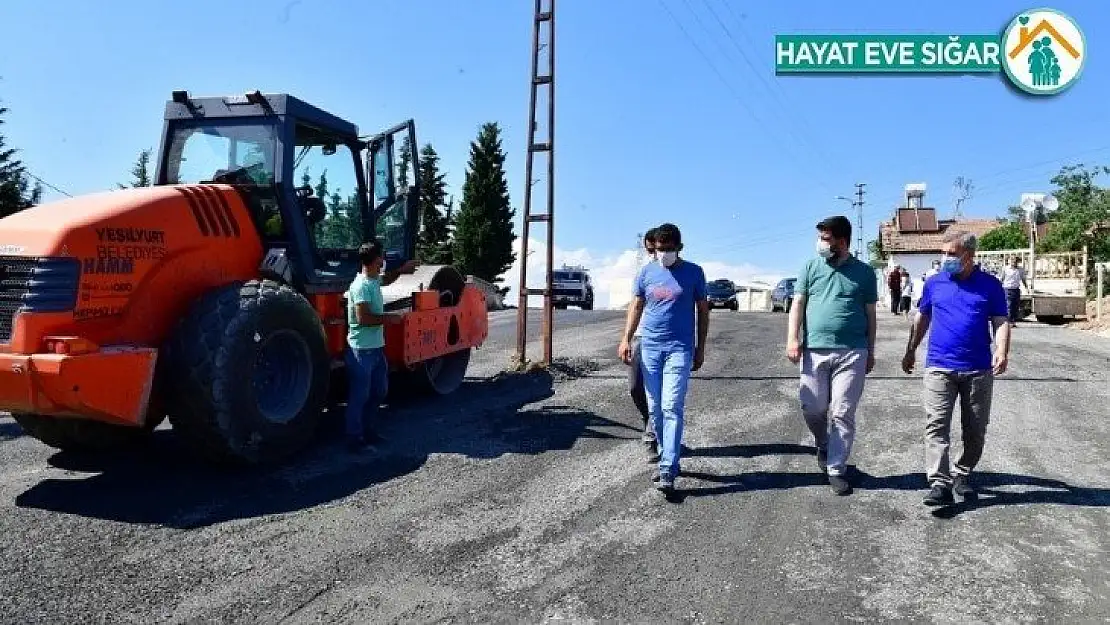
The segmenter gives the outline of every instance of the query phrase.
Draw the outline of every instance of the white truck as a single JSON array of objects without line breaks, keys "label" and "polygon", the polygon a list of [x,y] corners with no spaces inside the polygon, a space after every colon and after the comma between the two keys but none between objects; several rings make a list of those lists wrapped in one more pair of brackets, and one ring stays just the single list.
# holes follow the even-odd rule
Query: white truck
[{"label": "white truck", "polygon": [[553,272],[552,299],[555,308],[564,309],[570,306],[577,306],[583,310],[592,310],[594,305],[594,290],[588,270],[583,267],[564,265],[562,268]]},{"label": "white truck", "polygon": [[1085,317],[1087,313],[1088,254],[1086,247],[1082,251],[1055,253],[1035,253],[1028,248],[1007,250],[979,251],[976,256],[981,268],[1001,279],[1003,269],[1015,255],[1026,272],[1026,284],[1022,286],[1020,319],[1032,314],[1042,323],[1056,325],[1064,323],[1068,317]]}]

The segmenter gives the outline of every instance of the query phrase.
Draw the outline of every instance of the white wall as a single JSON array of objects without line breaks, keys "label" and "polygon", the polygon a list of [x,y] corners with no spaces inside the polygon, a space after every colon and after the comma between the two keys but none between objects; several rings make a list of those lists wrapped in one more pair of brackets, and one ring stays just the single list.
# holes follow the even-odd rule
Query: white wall
[{"label": "white wall", "polygon": [[[898,265],[907,269],[914,286],[913,298],[915,302],[920,296],[923,288],[922,275],[930,270],[933,261],[939,259],[939,254],[930,252],[924,253],[901,253],[891,254],[888,260],[888,268]],[[885,275],[880,275],[880,300],[888,311],[890,305],[888,288]]]}]

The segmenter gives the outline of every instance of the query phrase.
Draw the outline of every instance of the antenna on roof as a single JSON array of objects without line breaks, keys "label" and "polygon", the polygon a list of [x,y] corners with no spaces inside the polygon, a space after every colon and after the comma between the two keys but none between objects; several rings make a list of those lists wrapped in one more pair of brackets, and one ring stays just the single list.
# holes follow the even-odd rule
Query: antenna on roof
[{"label": "antenna on roof", "polygon": [[962,216],[962,212],[961,208],[963,203],[971,197],[973,193],[974,186],[971,180],[959,175],[953,183],[954,190],[956,195],[953,216],[954,219],[958,219]]}]

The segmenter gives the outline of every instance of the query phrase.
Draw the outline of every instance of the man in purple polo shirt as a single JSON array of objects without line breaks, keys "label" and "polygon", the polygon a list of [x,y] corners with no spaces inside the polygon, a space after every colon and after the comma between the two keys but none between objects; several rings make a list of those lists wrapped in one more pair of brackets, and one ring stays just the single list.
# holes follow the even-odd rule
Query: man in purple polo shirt
[{"label": "man in purple polo shirt", "polygon": [[[926,474],[931,488],[922,503],[932,506],[954,503],[953,490],[964,499],[974,498],[977,494],[969,482],[969,475],[982,456],[991,404],[994,376],[1003,374],[1008,366],[1010,339],[1006,294],[999,280],[978,268],[974,260],[978,240],[974,235],[958,232],[947,235],[944,240],[941,271],[926,281],[902,366],[905,373],[911,373],[915,363],[916,349],[931,326],[924,376],[924,403],[927,419],[925,438]],[[960,400],[963,452],[950,471],[949,462],[949,444],[951,420],[957,396]],[[992,353],[992,327],[996,344]]]}]

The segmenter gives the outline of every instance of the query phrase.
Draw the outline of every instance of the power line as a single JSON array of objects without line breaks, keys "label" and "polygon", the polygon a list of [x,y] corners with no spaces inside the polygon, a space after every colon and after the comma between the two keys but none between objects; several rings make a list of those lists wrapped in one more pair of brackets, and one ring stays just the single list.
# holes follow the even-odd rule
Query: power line
[{"label": "power line", "polygon": [[[1033,180],[1033,176],[1014,178],[1007,178],[1009,174],[1025,171],[1049,165],[1061,164],[1067,161],[1071,161],[1082,156],[1110,150],[1110,145],[1107,145],[1080,151],[1068,156],[1064,156],[1001,170],[981,176],[969,175],[968,178],[975,182],[1003,178],[999,182],[976,189],[980,193],[987,190],[996,190],[1011,184]],[[901,200],[901,194],[890,194],[881,197],[877,204],[884,204],[890,201],[897,201]]]},{"label": "power line", "polygon": [[74,196],[28,171],[24,170],[25,174],[39,183],[44,186],[60,194],[70,198],[74,197]]},{"label": "power line", "polygon": [[[661,0],[657,0],[667,14],[672,19],[689,42],[731,94],[759,126],[765,125],[763,121],[740,95],[697,42],[670,8]],[[784,142],[780,145],[789,157],[793,159],[798,165],[804,165],[793,151],[788,149]],[[818,179],[817,182],[828,190],[832,191],[825,183]],[[689,9],[688,0],[683,0],[687,5]]]},{"label": "power line", "polygon": [[[785,93],[777,83],[767,80],[740,45],[732,31],[728,28],[719,14],[707,0],[700,1],[705,6],[749,69],[776,102],[778,106],[777,110],[780,114],[786,111],[793,112]],[[832,162],[821,148],[809,140],[808,134],[814,134],[811,129],[802,134],[795,134],[791,126],[791,120],[787,115],[782,115],[786,127],[795,140],[805,144],[818,158],[818,162]],[[804,123],[805,119],[795,113],[798,121]]]}]

